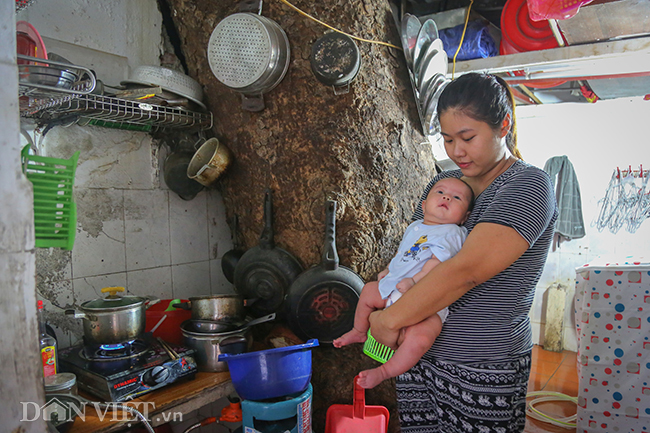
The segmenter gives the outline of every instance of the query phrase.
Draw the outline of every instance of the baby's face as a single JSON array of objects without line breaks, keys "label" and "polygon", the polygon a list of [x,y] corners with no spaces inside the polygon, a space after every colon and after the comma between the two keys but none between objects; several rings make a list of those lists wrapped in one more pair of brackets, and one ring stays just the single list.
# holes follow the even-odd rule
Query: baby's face
[{"label": "baby's face", "polygon": [[469,188],[465,183],[458,179],[454,178],[447,178],[439,181],[433,186],[423,204],[424,218],[424,222],[430,224],[463,224],[469,215],[469,207],[471,199],[471,193]]}]

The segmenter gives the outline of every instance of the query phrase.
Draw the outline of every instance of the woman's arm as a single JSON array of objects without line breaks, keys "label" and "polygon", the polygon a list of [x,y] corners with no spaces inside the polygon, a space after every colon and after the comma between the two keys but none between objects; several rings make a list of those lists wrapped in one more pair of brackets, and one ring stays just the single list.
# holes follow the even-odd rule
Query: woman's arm
[{"label": "woman's arm", "polygon": [[402,293],[404,293],[414,286],[418,282],[426,275],[436,266],[442,262],[434,255],[425,262],[421,270],[412,277],[408,277],[403,279],[398,283],[396,284],[396,288]]},{"label": "woman's arm", "polygon": [[398,334],[401,328],[418,323],[453,303],[475,286],[486,281],[504,270],[517,260],[529,247],[528,242],[513,228],[495,223],[478,223],[470,233],[458,254],[436,266],[395,303],[386,309],[373,312],[369,318],[373,337],[381,343],[395,348]]}]

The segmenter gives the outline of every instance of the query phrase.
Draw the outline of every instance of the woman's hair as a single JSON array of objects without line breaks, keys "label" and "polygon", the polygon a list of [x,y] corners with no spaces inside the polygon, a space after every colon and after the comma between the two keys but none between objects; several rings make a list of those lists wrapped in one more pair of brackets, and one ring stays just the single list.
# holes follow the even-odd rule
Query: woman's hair
[{"label": "woman's hair", "polygon": [[441,93],[437,106],[437,115],[439,120],[441,114],[450,109],[455,109],[461,111],[473,119],[487,123],[495,130],[499,129],[507,115],[510,115],[511,126],[506,138],[506,144],[511,154],[517,158],[522,159],[521,155],[517,147],[516,122],[514,110],[515,106],[514,97],[506,81],[495,75],[480,73],[467,73],[450,82]]}]

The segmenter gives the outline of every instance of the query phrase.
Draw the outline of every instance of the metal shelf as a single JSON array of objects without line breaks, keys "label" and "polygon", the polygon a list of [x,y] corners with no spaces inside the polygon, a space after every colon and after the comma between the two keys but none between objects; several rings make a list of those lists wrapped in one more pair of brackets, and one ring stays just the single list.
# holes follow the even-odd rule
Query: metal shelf
[{"label": "metal shelf", "polygon": [[[650,75],[650,36],[568,46],[544,50],[527,52],[459,62],[456,63],[455,76],[470,72],[486,72],[500,75],[511,84],[520,84],[533,83],[537,80],[559,79],[570,80],[587,80],[611,78],[628,78]],[[453,66],[450,62],[447,75],[451,79]],[[515,71],[518,75],[514,76]]]},{"label": "metal shelf", "polygon": [[[53,124],[51,123],[90,125],[151,132],[163,129],[182,129],[203,130],[210,129],[213,125],[213,116],[211,112],[197,112],[178,107],[161,106],[139,101],[126,100],[114,97],[92,94],[95,84],[94,76],[85,68],[75,67],[87,72],[91,78],[74,83],[71,89],[61,88],[19,81],[19,104],[21,117],[34,119],[39,124]],[[43,63],[43,59],[23,58]],[[48,63],[67,66],[73,66],[49,61]]]},{"label": "metal shelf", "polygon": [[29,96],[31,100],[26,109],[21,111],[22,116],[36,119],[46,123],[54,122],[58,120],[64,123],[77,123],[83,125],[92,125],[135,130],[152,131],[162,129],[177,129],[186,128],[200,130],[210,129],[213,124],[213,117],[211,113],[201,113],[187,110],[177,107],[168,107],[92,94],[82,95],[73,94],[54,99],[42,99]]}]

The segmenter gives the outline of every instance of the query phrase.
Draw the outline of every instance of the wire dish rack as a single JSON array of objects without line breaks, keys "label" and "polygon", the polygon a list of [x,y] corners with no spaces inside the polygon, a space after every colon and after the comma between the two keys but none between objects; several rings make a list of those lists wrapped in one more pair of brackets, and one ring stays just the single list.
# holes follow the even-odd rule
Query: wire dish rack
[{"label": "wire dish rack", "polygon": [[[163,129],[182,129],[203,130],[210,129],[213,125],[213,115],[209,112],[198,112],[179,107],[163,106],[91,93],[95,87],[94,75],[87,68],[77,67],[82,72],[78,75],[86,78],[74,83],[70,89],[30,83],[21,79],[19,83],[19,104],[21,117],[35,119],[38,124],[68,124],[90,125],[151,132]],[[37,61],[43,64],[43,60],[18,55],[24,60]],[[49,61],[47,62],[59,66],[64,64]]]}]

